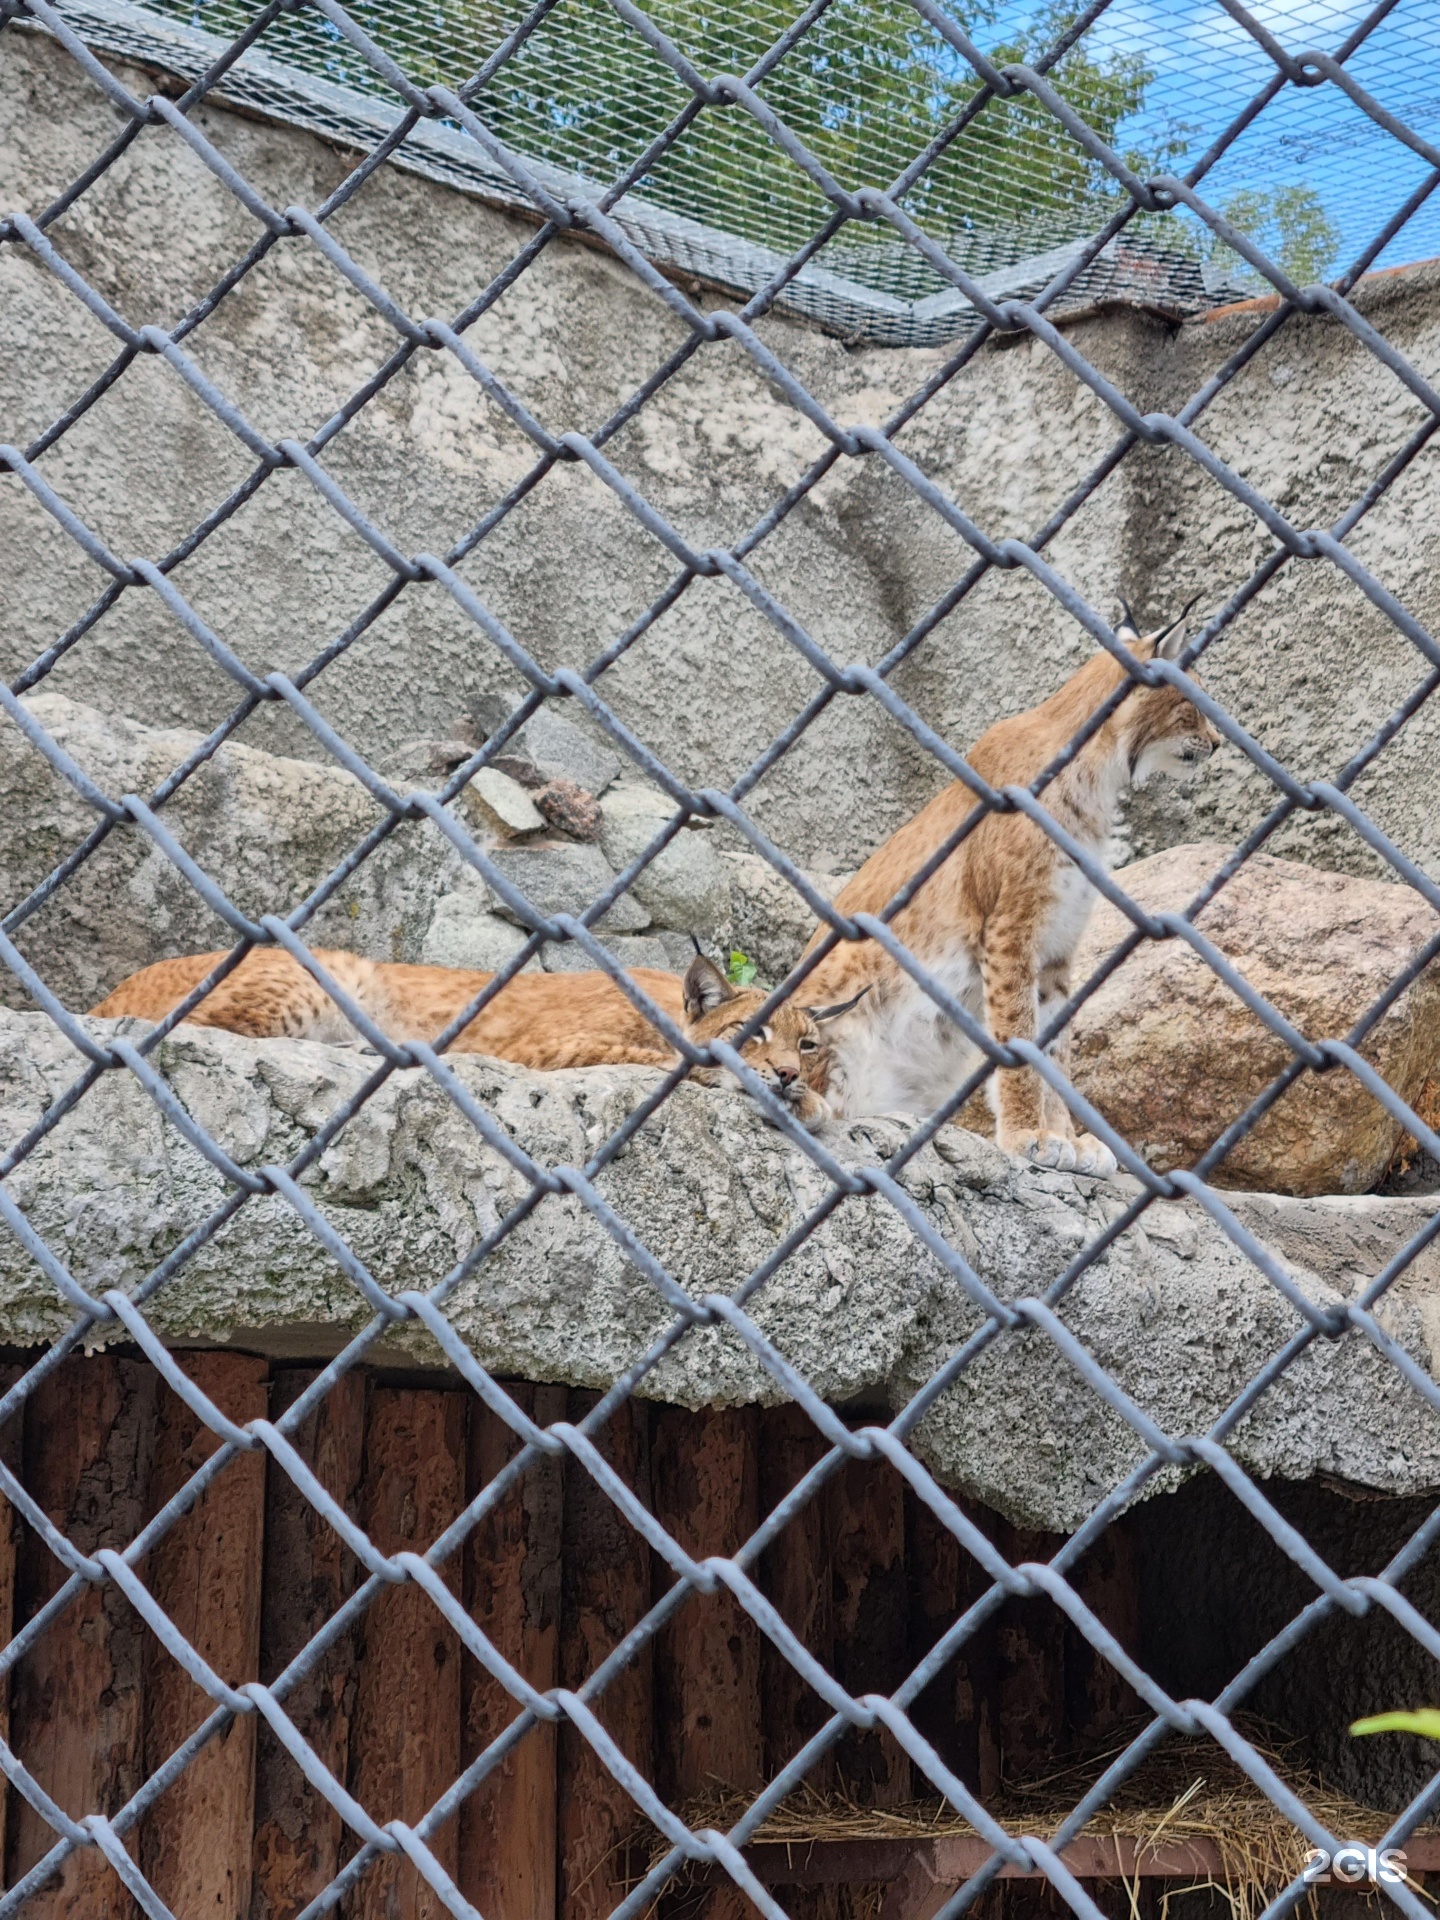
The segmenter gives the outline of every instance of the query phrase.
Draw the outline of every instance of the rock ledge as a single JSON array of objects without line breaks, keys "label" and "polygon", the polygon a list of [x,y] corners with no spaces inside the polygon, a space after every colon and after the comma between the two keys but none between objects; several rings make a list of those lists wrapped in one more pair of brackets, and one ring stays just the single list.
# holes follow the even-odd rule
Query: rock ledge
[{"label": "rock ledge", "polygon": [[[1061,1308],[1067,1326],[1117,1381],[1169,1433],[1201,1433],[1300,1324],[1297,1313],[1195,1205],[1157,1204],[1082,1277]],[[900,1407],[978,1324],[978,1314],[886,1201],[847,1198],[750,1303],[755,1322],[831,1402]],[[598,1189],[689,1293],[731,1292],[828,1189],[824,1176],[734,1093],[681,1086],[598,1178]],[[432,1287],[529,1191],[422,1071],[392,1075],[306,1177],[307,1191],[387,1291]],[[6,1190],[86,1289],[133,1289],[224,1197],[223,1177],[166,1121],[134,1078],[116,1071],[94,1086],[10,1177]],[[1071,1530],[1141,1456],[1140,1443],[1040,1333],[1000,1337],[944,1396],[921,1429],[918,1445],[942,1479],[1029,1526]],[[600,1387],[633,1363],[671,1319],[659,1295],[576,1198],[549,1194],[449,1296],[447,1316],[484,1365],[505,1376]],[[298,1356],[329,1354],[369,1316],[353,1286],[284,1200],[260,1196],[200,1247],[146,1309],[166,1340]],[[1392,1494],[1440,1488],[1440,1428],[1419,1397],[1366,1341],[1315,1342],[1239,1427],[1231,1446],[1255,1474],[1323,1475]],[[1125,1202],[1117,1187],[1022,1167],[977,1136],[952,1128],[908,1163],[902,1182],[921,1210],[1004,1298],[1040,1293]],[[187,1111],[245,1167],[288,1161],[375,1067],[355,1050],[183,1029],[159,1048],[158,1065]],[[1318,1302],[1349,1297],[1430,1217],[1425,1199],[1234,1197],[1231,1204]],[[463,1084],[541,1164],[579,1166],[655,1083],[643,1068],[596,1069],[544,1075],[470,1056],[454,1063]],[[645,1380],[647,1395],[692,1406],[779,1399],[774,1383],[730,1330],[710,1327],[687,1335]],[[44,1016],[0,1012],[0,1090],[7,1138],[20,1138],[79,1071],[81,1059]],[[33,1347],[70,1322],[53,1288],[13,1235],[0,1233],[0,1343]],[[1386,1327],[1432,1372],[1440,1335],[1440,1250],[1432,1245],[1406,1271],[1381,1310]],[[825,1144],[847,1164],[875,1164],[906,1137],[902,1117],[832,1129]],[[410,1365],[439,1359],[429,1334],[407,1326],[386,1341],[385,1353]],[[141,1031],[137,1022],[93,1023],[97,1033]]]}]

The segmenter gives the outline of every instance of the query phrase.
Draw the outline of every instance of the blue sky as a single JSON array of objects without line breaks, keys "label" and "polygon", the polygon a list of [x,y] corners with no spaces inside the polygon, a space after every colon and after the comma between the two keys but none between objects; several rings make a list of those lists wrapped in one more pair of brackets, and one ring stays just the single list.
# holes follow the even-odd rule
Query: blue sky
[{"label": "blue sky", "polygon": [[[1332,85],[1305,91],[1287,87],[1220,162],[1203,191],[1218,204],[1242,188],[1307,184],[1319,195],[1342,238],[1334,268],[1347,264],[1429,172],[1424,162],[1375,125]],[[1156,72],[1144,110],[1121,128],[1126,142],[1145,147],[1173,121],[1193,126],[1191,153],[1198,156],[1274,71],[1266,55],[1215,0],[1116,0],[1086,38],[1091,49],[1142,53]],[[1401,0],[1347,64],[1361,85],[1422,136],[1440,145],[1440,0]],[[1248,0],[1252,14],[1292,53],[1317,48],[1333,52],[1372,10],[1373,0]],[[1440,255],[1440,195],[1438,190],[1381,258],[1380,266]],[[1034,2],[1009,1],[987,36],[998,41],[1036,13]]]}]

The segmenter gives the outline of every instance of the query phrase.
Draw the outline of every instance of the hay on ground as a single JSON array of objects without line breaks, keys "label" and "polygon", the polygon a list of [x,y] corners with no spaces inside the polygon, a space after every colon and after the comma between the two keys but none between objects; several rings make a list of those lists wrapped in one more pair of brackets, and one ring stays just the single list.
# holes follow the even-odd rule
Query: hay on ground
[{"label": "hay on ground", "polygon": [[[1211,1740],[1170,1737],[1130,1775],[1107,1805],[1089,1819],[1083,1834],[1125,1838],[1140,1855],[1176,1841],[1204,1841],[1215,1847],[1219,1874],[1198,1883],[1224,1895],[1235,1920],[1250,1920],[1307,1865],[1311,1844],[1258,1789],[1232,1759]],[[949,1835],[972,1836],[976,1830],[947,1802],[938,1798],[885,1807],[868,1806],[803,1787],[790,1795],[749,1840],[795,1847],[829,1842],[890,1839],[923,1841]],[[1108,1749],[1068,1764],[1041,1780],[1006,1783],[987,1808],[1008,1833],[1052,1837],[1084,1795],[1141,1729],[1138,1725]],[[1250,1722],[1241,1729],[1277,1774],[1337,1839],[1374,1844],[1384,1835],[1394,1816],[1353,1802],[1296,1761],[1296,1744],[1274,1729]],[[753,1797],[718,1788],[678,1810],[689,1827],[727,1831],[739,1820]],[[657,1834],[649,1856],[652,1863],[668,1850]],[[1131,1888],[1131,1908],[1138,1912],[1137,1889]]]}]

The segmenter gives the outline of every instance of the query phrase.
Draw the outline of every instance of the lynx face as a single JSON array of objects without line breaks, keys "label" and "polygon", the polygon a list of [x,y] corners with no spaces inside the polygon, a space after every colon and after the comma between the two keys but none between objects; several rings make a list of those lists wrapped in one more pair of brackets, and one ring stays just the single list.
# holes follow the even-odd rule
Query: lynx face
[{"label": "lynx face", "polygon": [[[1172,687],[1156,687],[1137,691],[1121,710],[1130,782],[1135,787],[1144,787],[1157,773],[1184,776],[1201,766],[1221,743],[1221,735],[1199,708]],[[1184,642],[1183,622],[1159,635],[1138,637],[1128,619],[1117,631],[1140,657],[1176,658]],[[1192,672],[1188,677],[1198,685],[1202,684]]]},{"label": "lynx face", "polygon": [[[775,1011],[768,1023],[742,1047],[742,1057],[807,1131],[817,1131],[833,1114],[826,1097],[834,1056],[824,1028],[850,1005],[820,1009],[798,1006],[792,1000]],[[763,1003],[767,992],[756,988],[736,989],[717,968],[701,955],[692,962],[683,982],[688,1036],[697,1044],[732,1039]],[[708,1085],[718,1082],[718,1069],[697,1069],[693,1077]]]}]

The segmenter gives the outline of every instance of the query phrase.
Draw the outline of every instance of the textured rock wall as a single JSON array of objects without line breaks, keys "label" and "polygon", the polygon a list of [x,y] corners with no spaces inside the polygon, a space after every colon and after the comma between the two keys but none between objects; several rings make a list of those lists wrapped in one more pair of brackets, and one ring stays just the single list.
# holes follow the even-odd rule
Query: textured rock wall
[{"label": "textured rock wall", "polygon": [[[1329,565],[1286,568],[1212,652],[1207,678],[1240,719],[1299,773],[1333,772],[1420,676],[1417,656]],[[1203,415],[1203,435],[1300,525],[1327,523],[1365,487],[1421,419],[1419,404],[1333,322],[1294,319]],[[970,551],[877,460],[842,461],[759,551],[759,575],[839,661],[879,659],[965,570]],[[996,538],[1037,530],[1117,436],[1114,419],[1038,342],[996,342],[954,377],[900,436],[903,448]],[[770,741],[816,689],[811,672],[734,589],[699,582],[603,678],[617,709],[684,777],[724,785]],[[542,663],[584,662],[628,625],[671,576],[673,562],[584,467],[558,466],[495,528],[460,570]],[[733,345],[703,349],[606,447],[609,456],[694,543],[732,541],[776,500],[824,444]],[[325,465],[403,549],[443,551],[529,470],[530,447],[443,352],[420,355],[326,448]],[[280,472],[182,567],[177,583],[252,668],[293,671],[348,627],[385,581],[382,567],[295,472]],[[478,321],[470,344],[554,432],[595,429],[680,343],[679,325],[616,261],[560,242]],[[385,358],[395,338],[306,241],[280,244],[190,340],[202,367],[265,433],[306,435]],[[142,359],[44,460],[49,479],[119,553],[161,553],[244,476],[249,459],[160,362]],[[133,322],[173,323],[256,236],[253,223],[174,135],[150,129],[50,231],[56,243]],[[1202,610],[1219,606],[1267,549],[1248,515],[1174,449],[1131,455],[1049,547],[1051,561],[1104,606],[1119,587],[1157,616],[1200,592]],[[805,864],[848,868],[941,783],[936,770],[870,702],[839,698],[752,797],[759,821]],[[516,682],[436,587],[407,589],[323,676],[323,711],[367,755],[412,735],[446,736],[466,701]],[[921,643],[895,684],[956,745],[1050,691],[1090,646],[1041,588],[1019,572],[991,577]],[[448,188],[382,170],[335,217],[334,233],[413,315],[453,315],[511,257],[532,229]],[[231,688],[149,594],[133,593],[59,665],[50,684],[77,700],[161,725],[208,728],[230,705]],[[114,112],[43,38],[11,31],[0,46],[0,175],[14,204],[37,211],[113,134]],[[11,247],[0,266],[9,351],[0,364],[0,432],[23,446],[109,363],[113,341],[38,264]],[[0,669],[13,675],[85,610],[101,577],[14,483],[0,489],[0,543],[10,560],[0,624]],[[1177,408],[1247,336],[1258,316],[1242,312],[1173,329],[1129,312],[1076,325],[1075,345],[1142,406]],[[842,422],[879,422],[944,362],[940,350],[854,350],[795,321],[763,322],[763,337]],[[1351,542],[1423,621],[1440,626],[1435,460],[1424,455],[1362,524]],[[197,122],[273,204],[316,203],[353,162],[313,136],[205,107]],[[1433,704],[1398,737],[1359,790],[1383,826],[1440,873],[1440,720]],[[1230,747],[1196,792],[1158,791],[1135,811],[1136,850],[1193,838],[1238,839],[1269,795]],[[1440,270],[1421,269],[1364,286],[1357,302],[1428,377],[1440,372]],[[1374,866],[1346,829],[1324,819],[1293,824],[1274,850],[1321,865]],[[315,743],[288,717],[267,709],[245,729],[252,744],[317,759]]]}]

